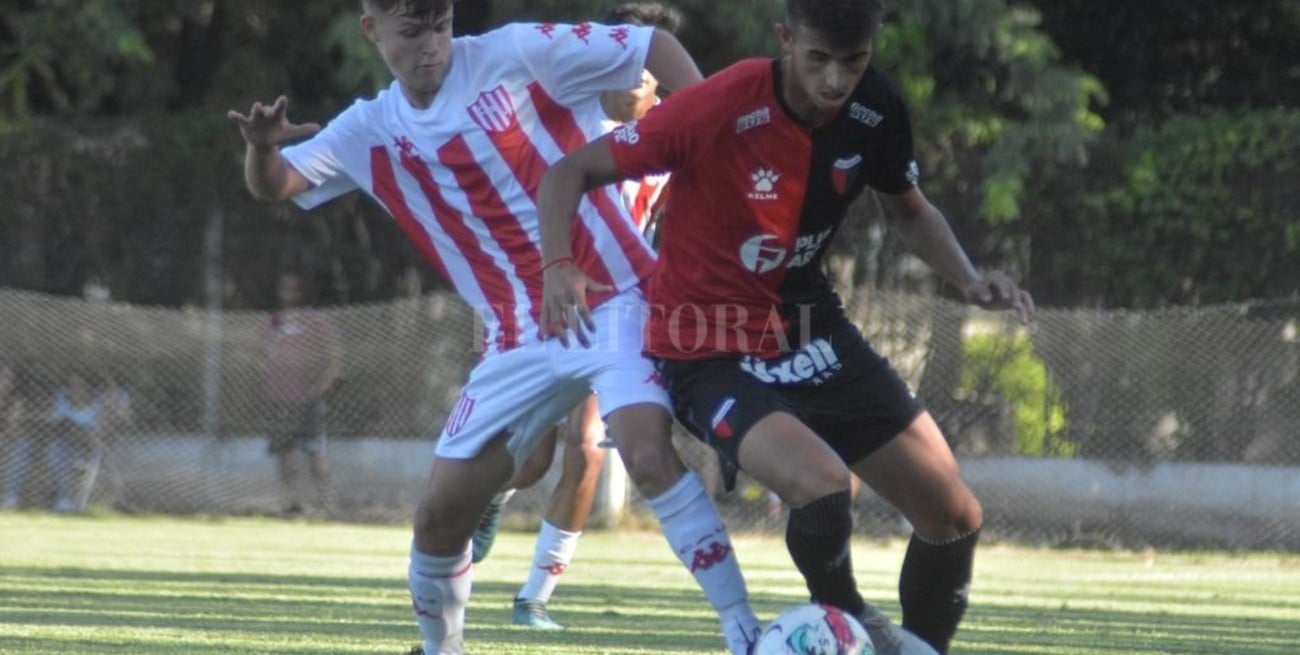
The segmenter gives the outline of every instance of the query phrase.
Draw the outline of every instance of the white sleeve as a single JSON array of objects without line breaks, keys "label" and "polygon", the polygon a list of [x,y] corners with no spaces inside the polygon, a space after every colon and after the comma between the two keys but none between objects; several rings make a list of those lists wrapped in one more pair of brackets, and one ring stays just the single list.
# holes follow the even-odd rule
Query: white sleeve
[{"label": "white sleeve", "polygon": [[359,130],[360,103],[356,103],[331,121],[323,130],[309,140],[282,149],[281,153],[289,164],[311,183],[311,188],[293,197],[293,202],[303,209],[312,209],[360,187],[348,168],[347,162],[349,153],[363,146]]},{"label": "white sleeve", "polygon": [[533,76],[562,104],[573,104],[581,99],[607,91],[629,90],[639,86],[654,31],[652,27],[583,23],[575,25],[555,24],[515,24],[510,31],[522,61],[528,65]]}]

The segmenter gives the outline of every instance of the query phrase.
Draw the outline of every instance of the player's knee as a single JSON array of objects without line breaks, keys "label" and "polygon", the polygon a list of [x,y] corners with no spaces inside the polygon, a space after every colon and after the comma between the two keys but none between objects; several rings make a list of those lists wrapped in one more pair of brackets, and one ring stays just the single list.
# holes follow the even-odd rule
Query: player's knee
[{"label": "player's knee", "polygon": [[523,489],[531,487],[543,478],[552,464],[552,450],[534,452],[519,468],[506,486],[515,489]]},{"label": "player's knee", "polygon": [[423,551],[432,554],[453,554],[460,545],[468,543],[474,525],[463,520],[467,513],[451,506],[430,495],[426,495],[417,506],[413,520],[413,528],[416,540]]},{"label": "player's knee", "polygon": [[593,444],[566,444],[566,447],[560,479],[557,485],[557,490],[562,489],[594,488],[598,479],[604,456],[604,450]]},{"label": "player's knee", "polygon": [[959,534],[968,534],[982,527],[984,519],[982,505],[977,497],[967,488],[966,499],[954,518],[954,526]]},{"label": "player's knee", "polygon": [[629,476],[638,489],[648,497],[653,497],[666,490],[678,481],[686,469],[672,448],[652,448],[642,447],[629,450],[620,448],[619,452]]},{"label": "player's knee", "polygon": [[573,455],[570,459],[574,460],[574,465],[580,466],[584,471],[589,473],[594,470],[599,468],[603,462],[605,450],[592,441],[584,441],[571,447],[574,449]]},{"label": "player's knee", "polygon": [[793,507],[801,507],[818,499],[839,493],[852,494],[852,475],[846,467],[827,466],[823,471],[805,471],[802,475],[784,476],[768,481],[768,486],[787,504]]},{"label": "player's knee", "polygon": [[930,504],[914,521],[914,526],[923,537],[941,541],[955,538],[978,530],[983,524],[983,512],[980,500],[963,484],[947,496],[943,502]]}]

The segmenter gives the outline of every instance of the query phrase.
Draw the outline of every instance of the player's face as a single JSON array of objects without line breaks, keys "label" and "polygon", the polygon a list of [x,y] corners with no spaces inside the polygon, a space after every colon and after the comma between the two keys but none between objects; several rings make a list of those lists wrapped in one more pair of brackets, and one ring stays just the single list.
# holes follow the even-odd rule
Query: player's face
[{"label": "player's face", "polygon": [[655,105],[658,83],[656,78],[647,70],[643,70],[641,83],[639,87],[628,91],[614,91],[602,93],[602,103],[609,118],[624,123],[640,119]]},{"label": "player's face", "polygon": [[441,16],[415,17],[404,14],[404,5],[398,5],[393,12],[369,11],[361,18],[363,33],[375,45],[390,71],[399,81],[408,100],[418,107],[427,107],[440,89],[451,62],[452,22],[453,14],[450,8]]},{"label": "player's face", "polygon": [[777,33],[788,62],[783,86],[787,101],[799,116],[819,124],[839,111],[869,65],[873,52],[873,33],[866,35],[861,42],[848,47],[831,45],[818,31],[802,25],[791,26],[777,25]]}]

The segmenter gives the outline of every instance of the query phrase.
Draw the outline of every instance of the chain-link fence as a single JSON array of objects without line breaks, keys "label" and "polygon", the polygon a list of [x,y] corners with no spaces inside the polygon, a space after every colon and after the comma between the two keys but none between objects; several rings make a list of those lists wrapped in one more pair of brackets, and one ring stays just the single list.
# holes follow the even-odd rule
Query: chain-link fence
[{"label": "chain-link fence", "polygon": [[[432,444],[476,355],[473,319],[461,302],[443,293],[382,304],[309,312],[328,329],[290,329],[274,315],[153,309],[0,291],[0,466],[8,508],[75,510],[96,506],[141,512],[277,513],[300,497],[311,511],[346,520],[406,521],[431,462]],[[1036,542],[1300,548],[1300,302],[1286,301],[1143,313],[1082,310],[1040,310],[1031,326],[934,298],[863,291],[845,298],[851,315],[917,390],[951,439],[969,482],[984,502],[989,535]],[[784,509],[744,476],[737,491],[716,497],[734,530],[781,529]],[[311,412],[288,413],[279,374],[314,370],[323,357],[337,357],[339,376]],[[329,464],[312,475],[312,459],[289,447],[288,468],[272,453],[275,435],[310,430],[320,420],[329,439],[316,463]],[[889,535],[905,529],[897,515],[865,489],[857,496],[859,531]],[[556,471],[507,506],[516,522],[539,516]],[[714,456],[691,439],[678,435],[683,456],[716,488]],[[286,355],[274,342],[288,332],[299,338]],[[635,492],[627,492],[632,513],[643,511]]]}]

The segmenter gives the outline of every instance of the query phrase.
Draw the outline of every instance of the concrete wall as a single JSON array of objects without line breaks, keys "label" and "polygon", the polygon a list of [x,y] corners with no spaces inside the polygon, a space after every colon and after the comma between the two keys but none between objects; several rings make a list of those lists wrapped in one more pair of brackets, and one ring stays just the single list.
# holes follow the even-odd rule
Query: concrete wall
[{"label": "concrete wall", "polygon": [[[1300,547],[1300,468],[1166,462],[1148,469],[1114,468],[1096,461],[1007,458],[977,458],[962,461],[965,477],[984,503],[990,532],[1062,540],[1090,535],[1131,544],[1137,542],[1203,544],[1234,547]],[[188,436],[151,436],[129,440],[115,448],[94,496],[101,502],[146,511],[193,511],[235,513],[275,512],[279,496],[274,460],[266,454],[265,439],[253,437],[215,440]],[[430,441],[371,439],[334,439],[329,445],[333,501],[339,519],[406,521],[428,473],[433,447]],[[558,472],[555,465],[547,479],[512,502],[511,511],[541,513]],[[603,503],[615,514],[632,494],[614,456],[606,476],[614,490],[603,495]]]}]

